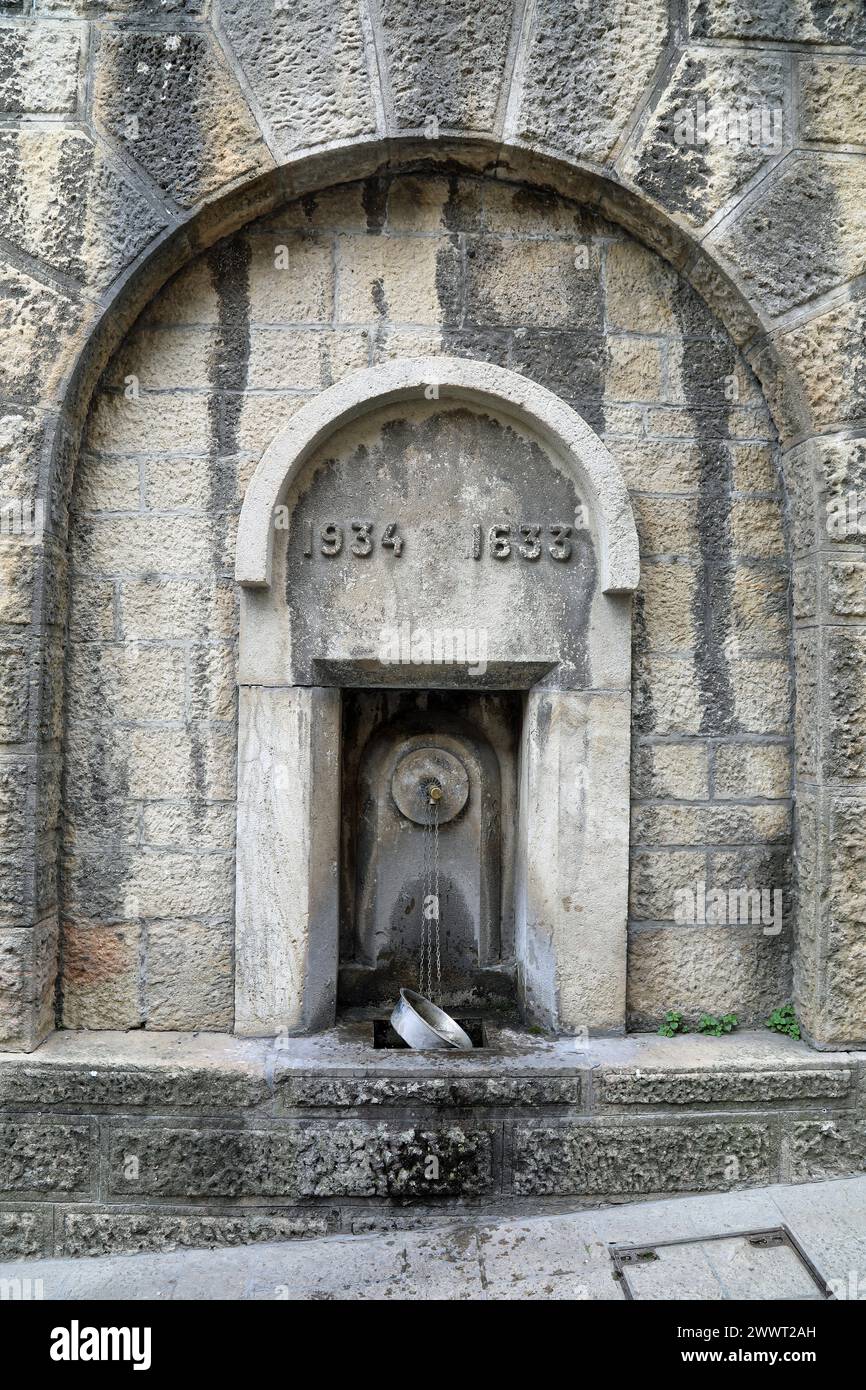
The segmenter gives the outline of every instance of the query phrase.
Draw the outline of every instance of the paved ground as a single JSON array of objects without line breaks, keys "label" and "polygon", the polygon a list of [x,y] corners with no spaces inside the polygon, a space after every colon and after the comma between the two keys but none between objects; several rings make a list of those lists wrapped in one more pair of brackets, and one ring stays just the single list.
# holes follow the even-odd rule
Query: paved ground
[{"label": "paved ground", "polygon": [[[371,1236],[338,1236],[227,1249],[70,1260],[23,1261],[0,1265],[0,1279],[42,1279],[44,1299],[281,1299],[380,1300],[621,1299],[622,1291],[612,1276],[609,1243],[645,1244],[787,1224],[823,1276],[845,1296],[866,1299],[866,1181],[865,1177],[804,1186],[776,1186],[728,1194],[682,1198],[475,1226],[457,1225],[433,1231],[403,1231]],[[726,1267],[741,1280],[735,1290],[719,1260],[711,1276],[698,1255],[667,1270],[644,1297],[721,1299],[734,1296],[767,1297],[786,1296],[776,1283],[780,1268],[776,1253],[765,1261],[749,1259],[750,1291],[743,1295],[742,1265]]]}]

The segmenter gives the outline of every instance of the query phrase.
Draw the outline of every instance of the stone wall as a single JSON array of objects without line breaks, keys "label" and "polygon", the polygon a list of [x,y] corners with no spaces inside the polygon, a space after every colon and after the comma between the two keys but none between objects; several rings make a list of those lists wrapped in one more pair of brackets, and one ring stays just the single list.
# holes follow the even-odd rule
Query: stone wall
[{"label": "stone wall", "polygon": [[[96,379],[130,324],[167,278],[223,236],[289,200],[428,158],[576,197],[659,252],[710,303],[761,382],[781,442],[794,558],[799,893],[795,961],[798,1003],[810,1034],[821,1046],[866,1040],[862,890],[864,548],[859,526],[828,530],[826,503],[852,493],[862,508],[866,390],[861,212],[864,176],[863,73],[866,33],[859,7],[758,0],[746,7],[719,0],[584,3],[441,0],[420,12],[400,0],[328,0],[276,10],[258,0],[184,0],[163,13],[127,0],[26,0],[2,7],[0,285],[0,494],[20,508],[45,504],[45,533],[0,536],[0,736],[3,740],[0,936],[0,1034],[8,1046],[31,1050],[54,1024],[68,503],[83,422]],[[757,145],[718,138],[682,143],[682,111],[700,103],[769,117],[772,140]],[[694,782],[741,791],[722,741]],[[105,974],[124,973],[137,944],[121,932],[102,942]],[[661,834],[693,832],[642,810],[638,832],[647,862]],[[189,586],[189,633],[201,630],[196,604],[220,610],[231,633],[230,602]],[[231,444],[230,416],[200,428],[223,431],[220,450]],[[223,368],[213,363],[221,392],[239,388]],[[658,1007],[662,996],[648,977],[641,997]],[[700,943],[708,952],[727,949],[708,931]],[[757,756],[750,778],[776,777]],[[221,332],[230,336],[236,307],[226,306]],[[662,942],[670,952],[686,939],[669,931]],[[104,612],[94,633],[115,632]],[[184,702],[198,678],[184,674]],[[663,752],[648,757],[663,778]],[[688,384],[695,408],[701,373]],[[140,626],[159,610],[145,602]],[[86,979],[93,957],[77,962]]]},{"label": "stone wall", "polygon": [[638,518],[643,572],[635,619],[631,1022],[655,1027],[665,1009],[738,1011],[744,1023],[758,1021],[790,994],[790,927],[769,936],[761,925],[675,926],[675,890],[703,883],[728,890],[744,883],[782,888],[790,917],[790,641],[787,564],[775,433],[754,375],[697,294],[661,259],[591,211],[523,184],[422,174],[354,183],[294,202],[193,262],[156,297],[115,356],[94,399],[72,498],[71,619],[66,705],[66,836],[63,862],[62,1017],[65,1027],[231,1029],[235,744],[233,542],[243,488],[263,450],[298,406],[349,372],[402,355],[449,354],[484,358],[532,377],[573,405],[602,436],[624,470]]},{"label": "stone wall", "polygon": [[335,1034],[277,1044],[175,1034],[56,1034],[34,1059],[3,1057],[0,1067],[0,1256],[91,1255],[122,1251],[230,1244],[391,1227],[495,1219],[498,1212],[557,1210],[689,1192],[721,1192],[774,1183],[838,1178],[862,1171],[866,1147],[864,1068],[856,1054],[817,1054],[802,1043],[755,1034],[717,1040],[704,1038],[603,1040],[580,1054],[569,1040],[554,1046],[506,1031],[491,1038],[494,1050],[462,1057],[373,1051],[348,1027]]}]

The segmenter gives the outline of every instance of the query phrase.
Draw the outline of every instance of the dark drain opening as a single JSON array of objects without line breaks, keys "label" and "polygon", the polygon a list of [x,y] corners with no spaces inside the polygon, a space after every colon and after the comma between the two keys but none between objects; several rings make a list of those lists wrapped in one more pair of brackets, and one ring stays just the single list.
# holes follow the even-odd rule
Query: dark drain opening
[{"label": "dark drain opening", "polygon": [[[395,1031],[387,1019],[378,1019],[373,1021],[373,1045],[375,1049],[412,1050]],[[474,1048],[484,1048],[486,1043],[483,1019],[456,1017],[455,1021],[463,1028],[472,1042]],[[453,1048],[454,1055],[459,1055],[459,1051]]]}]

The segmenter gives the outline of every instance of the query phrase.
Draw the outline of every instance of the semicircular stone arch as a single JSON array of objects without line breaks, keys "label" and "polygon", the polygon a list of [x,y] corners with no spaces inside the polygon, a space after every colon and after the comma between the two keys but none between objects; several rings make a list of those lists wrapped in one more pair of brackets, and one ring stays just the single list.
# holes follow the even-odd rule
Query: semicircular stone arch
[{"label": "semicircular stone arch", "polygon": [[[613,457],[629,488],[643,551],[633,624],[629,1025],[653,1027],[666,1007],[735,1009],[754,1022],[790,991],[790,921],[774,936],[760,923],[700,922],[700,891],[786,887],[790,860],[790,631],[788,576],[774,427],[757,383],[727,333],[673,268],[591,209],[523,183],[432,170],[325,189],[277,210],[194,259],[148,306],[109,365],[89,418],[73,501],[64,877],[63,1022],[71,1027],[231,1028],[233,1024],[236,631],[235,540],[240,504],[267,444],[331,389],[397,359],[436,356],[487,364],[538,384],[580,417]],[[697,920],[679,922],[674,912],[691,891]]]}]

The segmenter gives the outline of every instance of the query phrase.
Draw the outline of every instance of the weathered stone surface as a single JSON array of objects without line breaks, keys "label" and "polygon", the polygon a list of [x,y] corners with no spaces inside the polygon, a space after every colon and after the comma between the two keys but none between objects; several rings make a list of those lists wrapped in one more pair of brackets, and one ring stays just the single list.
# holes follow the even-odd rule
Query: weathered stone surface
[{"label": "weathered stone surface", "polygon": [[[71,723],[67,749],[67,820],[77,839],[64,878],[70,915],[82,933],[94,919],[126,923],[145,917],[137,966],[131,944],[126,986],[106,1002],[116,1027],[137,1013],[151,1027],[225,1027],[226,946],[234,901],[229,865],[235,811],[232,656],[237,614],[222,519],[237,502],[264,445],[309,396],[362,364],[420,351],[474,357],[510,365],[574,403],[608,434],[638,496],[648,547],[663,563],[645,566],[644,641],[653,650],[637,667],[649,709],[646,731],[654,741],[680,732],[689,743],[654,743],[634,771],[640,796],[684,801],[708,796],[707,738],[736,732],[787,734],[789,688],[781,516],[770,498],[732,498],[722,534],[701,526],[704,498],[776,490],[772,450],[748,373],[701,299],[665,263],[583,207],[516,183],[418,173],[348,185],[291,202],[228,243],[235,249],[191,263],[160,295],[109,370],[91,420],[88,450],[78,471],[73,625],[77,644],[69,662]],[[715,558],[729,534],[733,564],[719,623],[731,661],[732,710],[720,722],[708,694],[718,669],[707,660],[701,557]],[[711,827],[682,808],[656,821],[693,841]],[[765,807],[740,817],[752,838],[776,833]],[[656,394],[664,380],[672,400],[646,413],[641,398]],[[724,397],[724,380],[733,371],[742,395],[735,409]],[[228,295],[222,266],[241,268],[241,291]],[[176,649],[150,644],[190,642],[182,687]],[[661,910],[646,877],[639,914]],[[122,394],[130,371],[143,388],[137,401]],[[209,942],[217,952],[212,975],[199,969]],[[129,716],[173,727],[127,727]],[[276,266],[276,247],[286,246],[286,269]],[[758,795],[745,779],[736,799]],[[214,463],[214,449],[241,452]],[[778,661],[751,659],[778,649]]]},{"label": "weathered stone surface", "polygon": [[32,1051],[53,1027],[53,1000],[57,939],[56,924],[52,918],[30,925],[38,911],[31,899],[31,886],[23,870],[27,867],[19,855],[17,861],[0,862],[0,884],[4,920],[18,921],[16,927],[0,929],[0,1047],[12,1050]]},{"label": "weathered stone surface", "polygon": [[[122,144],[129,156],[186,208],[230,181],[265,171],[274,165],[232,74],[220,59],[214,41],[201,32],[156,33],[126,29],[101,32],[94,87],[94,109],[97,120]],[[269,42],[273,45],[273,29],[269,27]]]},{"label": "weathered stone surface", "polygon": [[[783,842],[776,845],[737,848],[733,850],[714,848],[709,851],[709,883],[713,889],[722,890],[728,897],[728,912],[717,917],[720,922],[726,920],[760,922],[771,929],[778,925],[774,898],[763,898],[759,912],[756,899],[742,900],[738,896],[741,890],[773,893],[777,890],[782,892],[781,915],[786,929],[790,921],[792,909],[791,888],[791,850],[789,844]],[[712,919],[708,911],[708,921]]]},{"label": "weathered stone surface", "polygon": [[827,566],[828,600],[831,613],[845,617],[866,617],[866,564],[854,560],[847,562],[831,562]]},{"label": "weathered stone surface", "polygon": [[[0,930],[0,1046],[8,1048],[23,1048],[28,1044],[33,996],[31,977],[31,962],[32,942],[26,929],[16,928],[11,930]],[[8,873],[0,881],[8,880]],[[10,909],[7,902],[6,913]]]},{"label": "weathered stone surface", "polygon": [[606,399],[621,401],[657,401],[664,397],[666,390],[664,379],[664,361],[661,347],[658,343],[613,337],[609,339],[604,389]]},{"label": "weathered stone surface", "polygon": [[26,798],[30,768],[26,760],[19,758],[4,758],[0,763],[0,835],[5,846],[10,849],[19,844],[27,826],[26,809]]},{"label": "weathered stone surface", "polygon": [[17,643],[9,646],[0,645],[0,743],[12,744],[26,740],[30,699],[29,674],[27,660],[28,650]]},{"label": "weathered stone surface", "polygon": [[77,350],[77,335],[85,319],[85,311],[68,296],[38,282],[22,271],[10,265],[0,266],[0,335],[10,346],[0,361],[0,395],[29,407],[36,401],[50,400]]},{"label": "weathered stone surface", "polygon": [[785,113],[786,66],[779,56],[746,50],[734,52],[705,49],[684,53],[672,74],[666,90],[628,149],[623,170],[642,188],[667,207],[700,226],[712,216],[790,142]]},{"label": "weathered stone surface", "polygon": [[826,750],[826,772],[835,779],[862,778],[866,769],[866,632],[849,628],[830,629],[827,638],[827,692],[829,713]]},{"label": "weathered stone surface", "polygon": [[214,1110],[229,1111],[259,1104],[268,1099],[270,1093],[263,1076],[247,1075],[211,1067],[192,1068],[107,1065],[95,1056],[92,1065],[74,1064],[6,1063],[0,1067],[0,1108],[73,1107],[172,1109],[193,1107],[203,1112]]},{"label": "weathered stone surface", "polygon": [[866,144],[866,69],[862,64],[817,58],[810,62],[804,60],[799,66],[800,88],[800,130],[805,139],[842,144]]},{"label": "weathered stone surface", "polygon": [[36,25],[0,25],[0,111],[10,114],[71,114],[76,109],[81,47],[81,34],[76,27],[66,24],[54,24],[43,21]]},{"label": "weathered stone surface", "polygon": [[61,1258],[191,1248],[219,1248],[255,1243],[281,1241],[329,1234],[337,1226],[337,1212],[322,1209],[273,1212],[227,1212],[211,1215],[140,1208],[135,1211],[112,1210],[97,1212],[82,1210],[65,1212],[61,1219],[55,1254]]},{"label": "weathered stone surface", "polygon": [[712,1072],[605,1072],[598,1082],[600,1100],[608,1105],[715,1105],[721,1103],[756,1104],[795,1101],[841,1100],[848,1096],[852,1083],[852,1072],[847,1069],[816,1069],[793,1071],[736,1071],[720,1070]]},{"label": "weathered stone surface", "polygon": [[742,744],[719,745],[715,751],[714,772],[714,795],[724,798],[755,797],[777,798],[791,795],[791,750],[786,744]]},{"label": "weathered stone surface", "polygon": [[[108,284],[166,224],[165,215],[157,212],[121,170],[106,158],[105,149],[77,131],[33,132],[26,128],[0,136],[0,184],[7,190],[0,211],[0,232],[13,246],[84,283],[100,288]],[[48,186],[52,196],[45,200]]]},{"label": "weathered stone surface", "polygon": [[800,564],[794,564],[792,575],[792,615],[795,621],[813,617],[817,614],[818,594],[818,586],[816,566],[812,559]]},{"label": "weathered stone surface", "polygon": [[470,0],[436,0],[422,15],[409,0],[379,0],[387,73],[398,128],[422,128],[434,139],[440,127],[486,132],[494,127],[502,86],[514,9],[513,0],[492,0],[481,8]]},{"label": "weathered stone surface", "polygon": [[491,1076],[474,1078],[420,1078],[330,1077],[310,1075],[289,1076],[277,1084],[277,1095],[281,1108],[370,1105],[375,1106],[406,1106],[429,1105],[441,1107],[579,1105],[581,1098],[581,1077],[537,1077]]},{"label": "weathered stone surface", "polygon": [[772,1148],[769,1130],[765,1124],[728,1122],[699,1125],[600,1125],[522,1126],[515,1129],[514,1191],[520,1195],[634,1195],[673,1191],[709,1191],[772,1180]]},{"label": "weathered stone surface", "polygon": [[705,852],[665,851],[656,852],[640,850],[631,855],[629,915],[631,919],[639,921],[673,921],[678,899],[677,892],[705,879],[707,859]]},{"label": "weathered stone surface", "polygon": [[847,1117],[803,1122],[792,1125],[783,1141],[791,1181],[819,1181],[861,1173],[866,1165],[866,1123],[861,1119]]},{"label": "weathered stone surface", "polygon": [[866,303],[862,300],[851,300],[833,308],[780,336],[779,343],[795,375],[799,378],[813,424],[818,429],[840,426],[863,416],[866,411]]},{"label": "weathered stone surface", "polygon": [[16,1210],[0,1209],[0,1255],[4,1259],[25,1259],[52,1253],[52,1212],[50,1207]]},{"label": "weathered stone surface", "polygon": [[[139,580],[124,580],[120,593],[120,619],[124,636],[130,640],[160,638],[179,640],[198,636],[205,631],[215,638],[234,636],[237,628],[236,596],[231,581],[205,580],[165,580],[145,577]],[[107,585],[90,590],[100,601],[104,601]]]},{"label": "weathered stone surface", "polygon": [[0,1191],[6,1193],[53,1192],[62,1193],[83,1192],[90,1187],[92,1138],[90,1125],[86,1122],[78,1124],[52,1124],[35,1121],[0,1120]]},{"label": "weathered stone surface", "polygon": [[632,775],[633,795],[652,798],[672,798],[680,800],[704,800],[708,794],[707,750],[699,744],[681,743],[642,743],[633,750]]},{"label": "weathered stone surface", "polygon": [[345,0],[326,5],[307,0],[288,6],[267,10],[249,0],[222,0],[219,19],[282,155],[283,153],[376,131],[376,116],[365,55],[362,23],[358,7]]},{"label": "weathered stone surface", "polygon": [[589,255],[587,268],[576,256],[574,246],[564,241],[525,242],[484,237],[473,243],[468,252],[466,264],[465,310],[468,322],[483,326],[512,325],[552,329],[579,328],[589,333],[599,333],[602,326],[602,298],[599,276],[600,260],[594,247]]},{"label": "weathered stone surface", "polygon": [[666,844],[671,845],[735,844],[769,843],[786,840],[790,834],[790,813],[787,806],[743,806],[723,805],[700,807],[670,805],[666,806],[640,806],[634,809],[632,817],[632,842],[636,845]]},{"label": "weathered stone surface", "polygon": [[862,829],[866,805],[861,797],[837,796],[830,802],[826,853],[829,859],[828,909],[821,936],[824,978],[820,1040],[845,1044],[859,1037],[866,1023],[866,971],[864,967],[864,926],[866,915],[866,851]]},{"label": "weathered stone surface", "polygon": [[785,40],[856,45],[866,38],[866,21],[855,6],[814,4],[811,0],[689,0],[690,32],[696,38],[720,38]]},{"label": "weathered stone surface", "polygon": [[446,276],[455,281],[460,273],[457,252],[450,240],[400,238],[395,241],[374,237],[346,236],[340,237],[337,288],[340,318],[348,323],[369,323],[378,318],[395,322],[439,323],[444,315],[448,316],[447,304],[440,306],[439,288],[440,258],[444,261]]},{"label": "weathered stone surface", "polygon": [[736,265],[740,282],[752,301],[774,317],[831,290],[864,271],[862,211],[866,193],[866,165],[859,155],[804,154],[785,162],[777,178],[771,179],[716,241],[721,253]]},{"label": "weathered stone surface", "polygon": [[525,58],[526,70],[517,126],[519,136],[602,164],[611,153],[662,56],[668,37],[668,7],[656,0],[639,3],[635,0],[583,0],[565,9],[554,0],[538,0]]},{"label": "weathered stone surface", "polygon": [[115,1196],[168,1194],[187,1197],[288,1196],[305,1197],[479,1195],[489,1189],[492,1181],[492,1136],[488,1131],[454,1126],[430,1132],[410,1127],[402,1131],[344,1125],[308,1126],[266,1131],[155,1129],[120,1130],[112,1134],[109,1186]]},{"label": "weathered stone surface", "polygon": [[761,927],[749,925],[648,927],[629,933],[628,1017],[631,1028],[656,1028],[668,1009],[681,1011],[692,1024],[704,1013],[736,1013],[742,1027],[762,1023],[772,1008],[790,997],[790,943],[784,931],[780,936],[764,935]]},{"label": "weathered stone surface", "polygon": [[229,1031],[233,1023],[233,956],[231,935],[225,927],[207,927],[195,922],[155,922],[148,928],[146,954],[145,1008],[148,1028]]},{"label": "weathered stone surface", "polygon": [[176,646],[152,647],[131,643],[121,646],[89,642],[72,647],[67,669],[66,704],[72,718],[87,720],[96,708],[112,718],[146,722],[181,721],[186,707],[186,654]]},{"label": "weathered stone surface", "polygon": [[139,992],[140,956],[140,928],[138,924],[108,925],[66,921],[62,932],[64,958],[63,995],[63,1021],[67,1028],[105,1027],[132,1028],[141,1026],[142,1014]]}]

